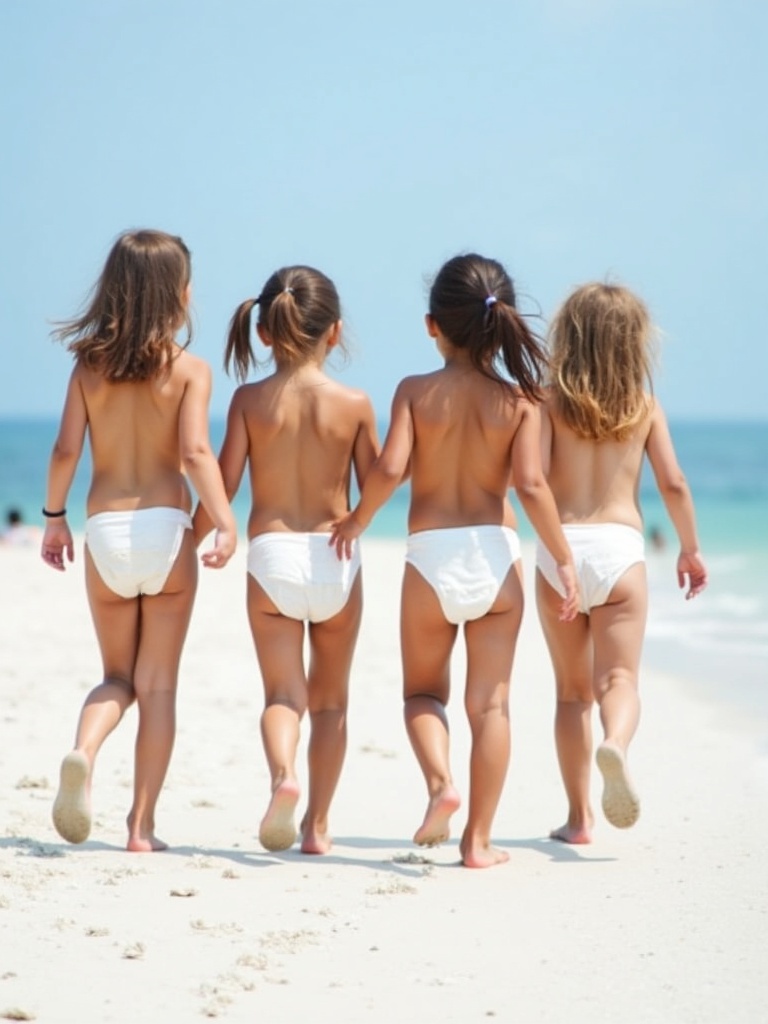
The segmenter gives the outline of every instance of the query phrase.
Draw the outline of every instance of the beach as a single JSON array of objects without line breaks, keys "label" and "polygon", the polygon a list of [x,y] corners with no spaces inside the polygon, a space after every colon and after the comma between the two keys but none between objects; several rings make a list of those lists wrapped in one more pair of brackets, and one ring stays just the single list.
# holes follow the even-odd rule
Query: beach
[{"label": "beach", "polygon": [[[163,854],[127,854],[124,818],[131,801],[134,708],[102,749],[94,784],[94,828],[86,844],[70,847],[55,834],[50,815],[61,758],[71,745],[82,699],[99,678],[100,661],[84,592],[81,537],[75,564],[62,576],[45,567],[34,549],[0,549],[3,595],[0,636],[3,736],[0,759],[0,1019],[77,1022],[193,1021],[205,1016],[229,1021],[416,1022],[756,1022],[768,1014],[764,952],[768,935],[768,890],[763,852],[768,836],[768,768],[755,737],[677,678],[646,669],[640,682],[644,713],[629,759],[642,800],[642,816],[633,830],[619,831],[606,824],[599,809],[599,777],[592,779],[597,823],[593,845],[573,848],[545,838],[566,816],[552,737],[553,683],[533,601],[531,545],[525,544],[527,607],[512,682],[513,759],[495,823],[495,844],[509,851],[509,863],[483,872],[459,867],[457,845],[465,809],[457,811],[451,842],[433,849],[416,848],[410,839],[425,812],[426,792],[402,725],[398,623],[403,541],[364,538],[365,613],[352,677],[347,760],[330,817],[334,848],[324,857],[265,853],[255,836],[268,797],[268,777],[260,740],[261,685],[245,614],[245,542],[224,571],[204,571],[182,664],[176,748],[158,808],[157,833],[172,846]],[[468,739],[462,704],[464,651],[458,644],[450,714],[455,781],[466,802]]]}]

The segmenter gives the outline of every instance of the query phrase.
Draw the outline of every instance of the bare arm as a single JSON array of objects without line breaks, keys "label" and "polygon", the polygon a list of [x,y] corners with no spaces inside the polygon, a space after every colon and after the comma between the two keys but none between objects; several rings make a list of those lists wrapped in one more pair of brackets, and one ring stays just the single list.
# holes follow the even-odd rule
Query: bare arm
[{"label": "bare arm", "polygon": [[512,473],[518,497],[530,521],[544,545],[556,561],[558,574],[566,592],[561,608],[560,617],[562,621],[570,621],[578,612],[578,590],[571,551],[563,533],[554,499],[545,478],[542,466],[541,449],[540,413],[538,407],[526,402],[522,412],[521,420],[512,443]]},{"label": "bare arm", "polygon": [[236,547],[237,533],[235,521],[225,492],[221,474],[210,445],[208,430],[208,406],[211,389],[211,372],[207,364],[199,363],[199,369],[190,378],[186,386],[179,413],[179,439],[182,463],[217,533],[213,550],[202,555],[203,563],[210,567],[222,567],[230,558]]},{"label": "bare arm", "polygon": [[369,524],[376,512],[387,500],[402,481],[408,467],[413,441],[413,425],[409,401],[405,393],[404,383],[400,383],[393,400],[391,421],[382,452],[372,465],[365,479],[360,499],[355,509],[333,524],[330,544],[335,546],[339,557],[350,556],[352,542]]},{"label": "bare arm", "polygon": [[553,433],[552,423],[547,405],[545,401],[540,407],[540,444],[542,471],[545,477],[549,476],[551,461],[551,453]]},{"label": "bare arm", "polygon": [[677,564],[678,584],[682,588],[688,583],[687,599],[694,597],[706,587],[708,576],[706,567],[700,554],[693,501],[686,479],[678,463],[665,415],[659,404],[655,401],[652,416],[651,425],[646,444],[646,451],[661,496],[679,539],[681,549]]},{"label": "bare arm", "polygon": [[[77,367],[70,378],[58,434],[50,458],[45,506],[48,511],[65,511],[68,494],[82,451],[87,425],[87,411],[78,378]],[[65,568],[64,553],[71,563],[75,557],[72,536],[65,517],[47,518],[43,537],[41,555],[47,564],[62,572]]]},{"label": "bare arm", "polygon": [[381,447],[379,443],[374,412],[369,399],[365,397],[365,410],[359,426],[353,449],[353,462],[358,489],[362,489],[370,470],[380,453]]},{"label": "bare arm", "polygon": [[[243,415],[241,390],[238,389],[232,399],[228,413],[226,431],[218,461],[226,496],[230,503],[234,497],[240,485],[248,454],[248,436]],[[215,526],[214,521],[201,500],[197,506],[193,519],[195,544],[199,544]]]}]

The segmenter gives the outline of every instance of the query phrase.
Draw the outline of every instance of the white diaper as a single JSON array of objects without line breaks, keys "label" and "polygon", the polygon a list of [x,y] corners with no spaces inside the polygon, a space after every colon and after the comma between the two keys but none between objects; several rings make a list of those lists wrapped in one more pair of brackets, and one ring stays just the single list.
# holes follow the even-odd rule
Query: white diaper
[{"label": "white diaper", "polygon": [[269,532],[258,535],[250,541],[248,549],[247,570],[283,615],[296,620],[320,622],[330,619],[341,611],[347,602],[361,564],[359,546],[354,542],[351,558],[339,559],[335,548],[329,545],[330,533]]},{"label": "white diaper", "polygon": [[[587,613],[594,607],[602,605],[607,601],[614,586],[627,570],[634,565],[645,561],[645,548],[643,534],[633,527],[615,523],[587,523],[583,524],[563,524],[562,528],[573,555],[580,592],[580,611]],[[562,596],[566,595],[558,576],[556,561],[539,540],[536,552],[536,564],[546,581]]]},{"label": "white diaper", "polygon": [[407,541],[406,560],[419,572],[435,591],[447,621],[456,624],[483,617],[493,605],[512,565],[520,558],[520,543],[516,532],[512,528],[496,525],[482,525],[469,527],[447,528],[421,531],[410,534]]},{"label": "white diaper", "polygon": [[188,512],[172,507],[153,507],[138,510],[101,512],[87,518],[85,533],[86,545],[99,575],[108,588],[124,598],[132,598],[142,595],[156,595],[162,590],[179,553],[185,532],[193,526]]}]

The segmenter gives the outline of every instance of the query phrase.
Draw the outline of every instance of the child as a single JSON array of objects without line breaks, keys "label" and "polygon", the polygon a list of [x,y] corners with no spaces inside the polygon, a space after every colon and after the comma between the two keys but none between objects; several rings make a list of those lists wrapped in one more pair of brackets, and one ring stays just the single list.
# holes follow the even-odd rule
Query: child
[{"label": "child", "polygon": [[[340,343],[342,326],[339,299],[333,281],[311,267],[296,266],[280,269],[267,280],[259,297],[242,303],[232,318],[225,356],[226,369],[233,360],[238,380],[244,380],[255,359],[250,340],[250,312],[258,305],[257,334],[272,353],[276,370],[263,381],[239,387],[230,404],[226,434],[219,460],[229,498],[236,494],[245,466],[249,462],[252,503],[248,526],[247,608],[265,691],[261,731],[271,779],[271,799],[259,829],[260,843],[271,852],[288,849],[297,837],[293,814],[300,795],[295,764],[301,719],[308,708],[311,722],[308,756],[309,784],[307,809],[301,824],[301,852],[321,855],[331,848],[327,817],[345,756],[348,682],[363,604],[359,554],[355,548],[351,562],[341,565],[328,545],[331,524],[348,510],[352,466],[360,487],[379,450],[372,404],[363,393],[338,384],[324,373],[325,358]],[[200,507],[195,515],[195,534],[198,542],[211,526],[205,510]],[[305,621],[308,625],[310,656],[308,671],[303,664]]]},{"label": "child", "polygon": [[139,710],[133,804],[128,816],[128,850],[142,853],[167,848],[155,833],[155,808],[171,755],[175,732],[175,701],[179,663],[196,589],[197,567],[189,512],[192,500],[181,466],[185,469],[217,528],[215,547],[201,558],[206,566],[223,567],[236,546],[236,528],[208,437],[207,412],[211,383],[209,366],[177,344],[174,336],[185,323],[189,333],[190,253],[181,239],[157,231],[123,233],[114,244],[86,312],[54,331],[76,357],[49,469],[42,557],[52,568],[62,571],[74,557],[73,540],[66,518],[66,498],[88,433],[93,467],[85,535],[86,587],[103,662],[104,679],[87,697],[80,716],[74,750],[63,759],[59,791],[53,807],[53,821],[61,837],[75,844],[87,840],[91,826],[90,792],[95,758],[102,744],[136,698]]},{"label": "child", "polygon": [[568,820],[550,836],[568,843],[590,843],[593,818],[589,802],[592,705],[597,699],[605,738],[595,756],[604,781],[602,803],[606,818],[618,828],[633,826],[639,815],[639,799],[626,771],[626,752],[639,720],[638,673],[646,615],[647,596],[642,519],[637,499],[643,457],[647,453],[660,491],[682,547],[677,563],[679,586],[688,585],[687,600],[705,588],[708,575],[700,554],[691,495],[679,467],[661,405],[644,389],[651,376],[651,325],[645,305],[623,286],[590,283],[576,290],[567,300],[553,322],[551,380],[542,427],[544,461],[565,533],[575,556],[581,591],[580,615],[565,623],[558,616],[562,590],[549,554],[540,547],[537,553],[537,602],[556,677],[557,701],[555,732],[560,768],[569,804]]},{"label": "child", "polygon": [[[405,719],[408,735],[427,784],[429,800],[425,818],[413,837],[418,845],[433,845],[448,839],[450,818],[460,803],[450,772],[447,716],[450,657],[460,624],[464,624],[468,660],[465,702],[472,735],[468,821],[460,843],[462,862],[469,867],[487,867],[508,860],[508,854],[489,845],[491,828],[506,773],[510,748],[508,697],[513,657],[523,610],[522,574],[515,516],[506,494],[512,480],[529,518],[551,552],[566,595],[557,612],[567,620],[576,613],[577,596],[572,562],[541,467],[539,445],[538,384],[545,362],[544,354],[516,309],[513,283],[500,263],[474,254],[452,258],[439,272],[431,289],[426,326],[446,364],[439,371],[401,381],[394,396],[391,423],[382,454],[369,474],[356,509],[334,525],[333,541],[339,554],[349,555],[350,546],[398,485],[409,465],[412,476],[408,542],[402,592],[401,623]],[[501,375],[500,361],[515,384]]]}]

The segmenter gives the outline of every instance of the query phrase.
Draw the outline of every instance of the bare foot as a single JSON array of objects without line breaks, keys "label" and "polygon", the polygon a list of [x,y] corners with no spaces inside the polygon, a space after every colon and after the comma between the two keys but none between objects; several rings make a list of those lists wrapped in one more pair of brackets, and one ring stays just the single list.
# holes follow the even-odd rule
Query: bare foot
[{"label": "bare foot", "polygon": [[431,798],[422,824],[414,835],[414,841],[417,845],[430,846],[437,845],[448,840],[450,833],[450,819],[460,805],[460,798],[456,789],[450,784]]},{"label": "bare foot", "polygon": [[591,829],[591,825],[584,824],[576,826],[566,823],[562,826],[553,830],[548,834],[551,839],[563,842],[569,844],[580,845],[592,843]]},{"label": "bare foot", "polygon": [[604,786],[602,798],[602,806],[607,820],[617,828],[628,828],[635,824],[640,815],[640,801],[627,772],[625,755],[617,745],[607,741],[598,747],[596,754],[596,763],[603,776]]},{"label": "bare foot", "polygon": [[302,838],[301,847],[301,852],[305,854],[321,855],[329,852],[332,846],[331,838],[326,827],[320,827],[320,823],[316,823],[311,827],[308,826],[306,816],[301,823],[300,829]]},{"label": "bare foot", "polygon": [[86,755],[75,749],[64,757],[60,770],[60,786],[53,805],[52,816],[54,825],[60,836],[70,843],[77,844],[84,842],[90,834],[92,820],[88,784],[90,766]]},{"label": "bare foot", "polygon": [[130,852],[144,853],[155,852],[160,852],[168,849],[168,844],[157,838],[152,831],[150,833],[130,835],[127,844],[126,849]]},{"label": "bare foot", "polygon": [[297,832],[294,820],[294,813],[299,797],[299,787],[294,779],[284,779],[273,791],[269,806],[259,828],[259,840],[265,849],[276,852],[289,849],[296,840]]},{"label": "bare foot", "polygon": [[494,847],[487,842],[471,841],[465,831],[460,844],[460,849],[463,866],[470,868],[488,868],[508,861],[510,856],[507,852]]}]

